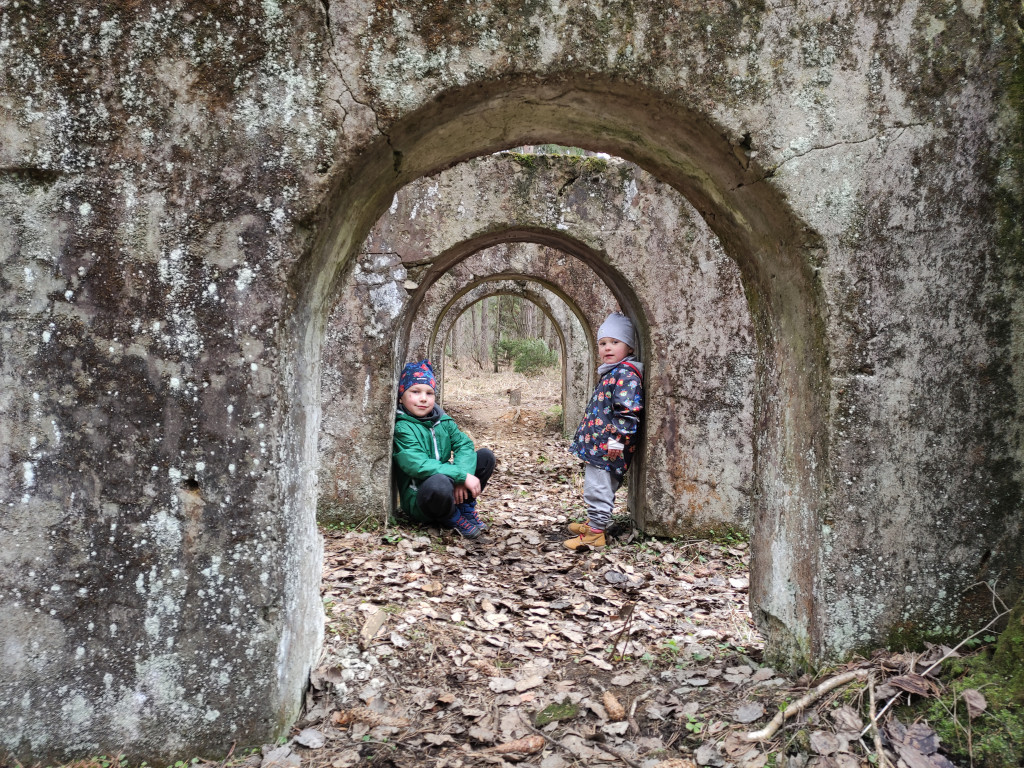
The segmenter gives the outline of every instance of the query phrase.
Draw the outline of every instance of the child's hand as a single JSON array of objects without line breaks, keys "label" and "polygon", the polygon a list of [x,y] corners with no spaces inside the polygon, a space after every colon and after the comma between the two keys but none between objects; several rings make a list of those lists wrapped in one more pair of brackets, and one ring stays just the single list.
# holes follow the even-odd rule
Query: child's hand
[{"label": "child's hand", "polygon": [[481,491],[481,485],[479,479],[475,476],[471,474],[467,474],[466,479],[463,483],[456,484],[454,491],[454,498],[456,503],[459,504],[477,497]]},{"label": "child's hand", "polygon": [[479,480],[475,475],[467,474],[464,484],[466,488],[471,494],[472,498],[476,498],[481,493],[481,484]]}]

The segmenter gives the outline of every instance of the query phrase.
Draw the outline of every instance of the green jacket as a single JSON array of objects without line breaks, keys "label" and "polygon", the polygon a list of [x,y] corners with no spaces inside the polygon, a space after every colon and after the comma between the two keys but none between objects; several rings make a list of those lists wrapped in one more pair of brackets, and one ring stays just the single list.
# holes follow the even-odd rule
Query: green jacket
[{"label": "green jacket", "polygon": [[[463,482],[467,475],[476,471],[476,452],[472,440],[459,429],[454,420],[435,404],[434,413],[423,419],[419,419],[401,410],[397,410],[393,446],[393,459],[402,510],[417,520],[425,519],[415,503],[418,483],[435,474],[443,474],[449,477],[457,484]],[[448,462],[454,453],[454,463]]]}]

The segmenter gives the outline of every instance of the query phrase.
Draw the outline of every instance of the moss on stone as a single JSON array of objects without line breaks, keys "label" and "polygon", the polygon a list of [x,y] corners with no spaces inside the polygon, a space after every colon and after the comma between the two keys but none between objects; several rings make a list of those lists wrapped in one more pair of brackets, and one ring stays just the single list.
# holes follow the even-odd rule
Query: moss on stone
[{"label": "moss on stone", "polygon": [[571,702],[570,698],[566,698],[560,703],[552,703],[538,713],[535,718],[535,723],[536,727],[542,727],[554,721],[573,719],[579,714],[579,707]]},{"label": "moss on stone", "polygon": [[[1024,764],[1024,602],[1018,602],[1008,626],[993,649],[985,650],[970,658],[953,660],[942,677],[948,688],[940,698],[920,702],[903,713],[909,719],[923,717],[941,738],[943,747],[957,764],[970,764],[978,768],[1013,768]],[[962,695],[968,689],[978,690],[985,697],[987,708],[972,720],[968,717]]]},{"label": "moss on stone", "polygon": [[508,155],[518,164],[524,168],[531,170],[537,168],[538,162],[538,156],[534,154],[522,153],[513,152]]},{"label": "moss on stone", "polygon": [[1011,613],[1006,628],[998,640],[992,659],[993,666],[1002,673],[1009,676],[1010,688],[1013,694],[1013,702],[1019,706],[1024,706],[1024,598],[1021,598]]}]

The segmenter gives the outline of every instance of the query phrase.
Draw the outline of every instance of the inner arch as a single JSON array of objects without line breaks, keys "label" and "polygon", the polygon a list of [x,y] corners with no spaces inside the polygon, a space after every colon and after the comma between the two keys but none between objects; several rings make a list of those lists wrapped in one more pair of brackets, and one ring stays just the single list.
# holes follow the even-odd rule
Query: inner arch
[{"label": "inner arch", "polygon": [[[538,277],[510,274],[495,274],[477,280],[460,289],[438,313],[427,343],[428,357],[434,361],[443,382],[446,368],[445,356],[439,353],[448,333],[452,330],[456,321],[472,306],[483,299],[499,295],[511,295],[520,296],[534,304],[550,321],[559,340],[561,355],[560,365],[561,397],[565,428],[579,422],[593,381],[591,362],[595,359],[593,332],[587,317],[571,299]],[[564,320],[556,316],[548,296],[562,302],[569,317]],[[572,365],[573,359],[580,351],[585,353],[588,365],[582,367]],[[569,328],[563,328],[563,322],[567,322]]]},{"label": "inner arch", "polygon": [[[822,300],[813,265],[820,251],[816,234],[803,226],[774,186],[761,183],[763,175],[754,163],[744,162],[721,128],[678,102],[634,84],[599,78],[525,79],[502,80],[448,92],[429,105],[394,121],[386,136],[371,144],[353,165],[337,176],[319,239],[294,272],[296,303],[290,332],[297,360],[289,386],[296,402],[312,403],[324,322],[337,277],[400,186],[473,156],[524,144],[551,142],[605,152],[626,158],[681,192],[702,215],[741,271],[759,346],[756,397],[756,477],[751,586],[752,608],[766,636],[770,653],[786,658],[817,657],[821,650],[815,592],[821,537],[819,518],[827,502],[827,351],[822,322]],[[314,462],[315,420],[298,413],[293,420],[294,451],[299,464]],[[293,494],[312,504],[308,490],[297,483]]]}]

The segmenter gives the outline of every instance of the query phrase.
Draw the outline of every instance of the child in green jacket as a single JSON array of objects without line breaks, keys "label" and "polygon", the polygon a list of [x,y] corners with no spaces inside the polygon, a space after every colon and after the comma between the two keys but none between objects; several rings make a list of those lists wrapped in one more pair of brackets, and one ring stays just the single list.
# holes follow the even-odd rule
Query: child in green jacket
[{"label": "child in green jacket", "polygon": [[476,513],[476,500],[493,472],[496,462],[493,452],[486,448],[475,450],[473,442],[435,402],[436,379],[428,360],[406,364],[399,382],[399,396],[393,445],[393,456],[402,509],[415,519],[453,529],[466,538],[475,539],[487,528]]}]

